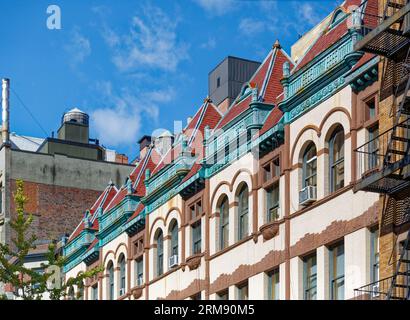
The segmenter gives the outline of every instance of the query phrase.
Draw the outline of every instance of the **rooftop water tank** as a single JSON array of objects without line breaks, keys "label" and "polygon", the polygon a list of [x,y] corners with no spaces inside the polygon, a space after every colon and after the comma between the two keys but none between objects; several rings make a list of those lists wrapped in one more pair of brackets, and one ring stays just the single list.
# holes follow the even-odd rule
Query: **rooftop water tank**
[{"label": "rooftop water tank", "polygon": [[62,123],[72,122],[88,126],[89,124],[89,115],[81,110],[77,108],[74,108],[69,111],[65,113],[64,114],[62,118]]}]

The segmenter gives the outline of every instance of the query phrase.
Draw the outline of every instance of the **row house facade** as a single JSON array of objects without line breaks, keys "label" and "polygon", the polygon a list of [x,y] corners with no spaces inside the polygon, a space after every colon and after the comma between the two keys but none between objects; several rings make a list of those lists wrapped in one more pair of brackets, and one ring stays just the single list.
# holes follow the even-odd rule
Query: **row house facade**
[{"label": "row house facade", "polygon": [[[378,135],[378,71],[379,57],[352,49],[361,38],[360,27],[373,22],[367,15],[352,14],[352,9],[362,4],[362,0],[347,0],[297,43],[297,54],[288,55],[277,41],[262,63],[227,110],[223,113],[208,97],[186,127],[174,136],[167,131],[150,141],[149,136],[141,139],[141,160],[123,185],[118,189],[110,183],[68,239],[64,251],[67,261],[64,270],[66,279],[99,265],[104,266],[104,272],[86,282],[81,288],[70,288],[69,297],[87,299],[219,299],[352,299],[356,288],[379,278],[378,241],[379,195],[353,189],[359,177],[355,149]],[[365,5],[365,13],[377,11],[377,0]],[[362,164],[371,169],[375,164],[370,161]]]}]

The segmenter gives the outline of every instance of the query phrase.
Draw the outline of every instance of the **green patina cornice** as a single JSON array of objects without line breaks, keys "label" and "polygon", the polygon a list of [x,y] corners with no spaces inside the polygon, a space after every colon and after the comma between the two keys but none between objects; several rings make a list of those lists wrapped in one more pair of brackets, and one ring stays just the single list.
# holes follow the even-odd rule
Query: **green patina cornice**
[{"label": "green patina cornice", "polygon": [[345,78],[346,82],[350,85],[355,93],[357,93],[363,90],[378,80],[378,68],[379,58],[380,57],[376,56],[367,62],[358,69],[348,73]]},{"label": "green patina cornice", "polygon": [[362,57],[363,53],[353,51],[354,38],[351,33],[348,33],[335,44],[316,57],[307,65],[297,72],[282,81],[285,87],[286,96],[284,100],[279,104],[279,108],[285,113],[284,117],[285,123],[292,122],[303,114],[328,98],[347,85],[344,78],[347,73],[358,61]]}]

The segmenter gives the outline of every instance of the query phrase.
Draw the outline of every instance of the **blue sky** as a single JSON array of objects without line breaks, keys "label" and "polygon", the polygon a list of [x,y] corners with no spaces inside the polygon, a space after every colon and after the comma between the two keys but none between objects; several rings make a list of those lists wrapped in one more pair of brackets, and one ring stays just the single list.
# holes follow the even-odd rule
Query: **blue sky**
[{"label": "blue sky", "polygon": [[[45,137],[44,129],[49,135],[58,129],[63,112],[75,106],[89,113],[91,117],[91,137],[100,139],[102,144],[135,158],[138,149],[136,142],[143,134],[150,134],[157,128],[167,128],[173,131],[174,119],[186,122],[186,118],[193,115],[207,94],[207,75],[227,54],[262,61],[277,38],[289,53],[291,44],[334,9],[340,0],[289,1],[225,0],[134,1],[130,0],[106,1],[79,0],[51,1],[3,0],[0,15],[1,39],[0,62],[0,77],[10,77],[12,87],[39,122],[42,128],[32,119],[12,92],[11,97],[11,130],[20,134]],[[46,11],[50,4],[57,4],[61,9],[62,30],[49,30],[46,25],[48,15]]]}]

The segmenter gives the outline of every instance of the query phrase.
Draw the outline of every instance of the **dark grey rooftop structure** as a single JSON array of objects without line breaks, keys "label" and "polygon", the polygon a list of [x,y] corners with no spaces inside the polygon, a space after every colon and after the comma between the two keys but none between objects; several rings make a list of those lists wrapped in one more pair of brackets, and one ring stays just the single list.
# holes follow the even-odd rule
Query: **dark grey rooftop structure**
[{"label": "dark grey rooftop structure", "polygon": [[215,105],[219,105],[228,98],[228,105],[236,98],[240,91],[243,84],[248,81],[255,72],[261,63],[259,62],[236,57],[228,56],[223,60],[208,74],[208,95]]}]

